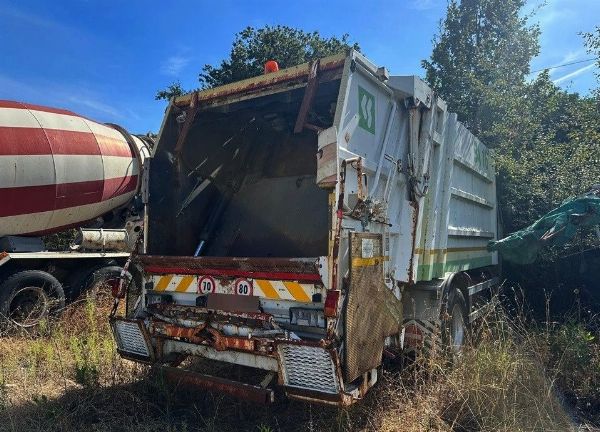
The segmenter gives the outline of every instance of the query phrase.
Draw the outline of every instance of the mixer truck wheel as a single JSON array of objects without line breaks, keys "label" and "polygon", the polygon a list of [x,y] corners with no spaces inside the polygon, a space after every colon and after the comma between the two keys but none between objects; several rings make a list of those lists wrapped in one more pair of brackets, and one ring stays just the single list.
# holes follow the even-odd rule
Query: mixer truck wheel
[{"label": "mixer truck wheel", "polygon": [[0,287],[0,318],[3,324],[13,325],[23,328],[32,328],[49,316],[62,310],[65,305],[65,297],[62,285],[56,278],[47,272],[36,270],[27,270],[15,274],[4,281]]},{"label": "mixer truck wheel", "polygon": [[107,263],[99,264],[92,266],[85,267],[72,271],[65,280],[64,286],[67,299],[70,302],[77,300],[80,295],[88,289],[93,276],[93,273],[103,268],[108,267],[116,266],[116,262],[112,261]]},{"label": "mixer truck wheel", "polygon": [[460,353],[466,344],[469,332],[468,323],[467,304],[464,296],[461,290],[456,287],[451,287],[448,296],[445,309],[442,318],[442,340],[445,346],[451,350],[456,354]]},{"label": "mixer truck wheel", "polygon": [[[111,265],[93,269],[83,278],[80,292],[85,293],[90,297],[96,298],[97,297],[106,295],[110,296],[112,285],[118,283],[121,275],[122,267],[115,265]],[[126,279],[125,283],[128,283],[131,279],[131,274],[127,271],[125,275]]]}]

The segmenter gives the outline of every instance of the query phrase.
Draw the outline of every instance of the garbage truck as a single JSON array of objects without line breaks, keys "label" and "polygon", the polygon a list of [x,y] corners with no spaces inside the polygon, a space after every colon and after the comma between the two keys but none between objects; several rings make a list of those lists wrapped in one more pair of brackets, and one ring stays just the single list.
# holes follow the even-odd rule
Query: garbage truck
[{"label": "garbage truck", "polygon": [[[143,207],[140,198],[143,164],[153,143],[150,137],[132,135],[119,126],[100,124],[67,110],[13,101],[1,100],[0,105],[0,323],[3,328],[14,326],[25,328],[36,326],[51,313],[60,311],[66,300],[71,299],[86,288],[111,280],[116,284],[121,276],[121,266],[125,263],[141,229]],[[68,228],[82,228],[70,248],[53,247],[44,243],[43,235],[65,232]]]},{"label": "garbage truck", "polygon": [[[272,402],[276,392],[293,399],[342,406],[359,401],[376,382],[384,359],[403,352],[447,346],[457,351],[465,342],[470,327],[491,303],[493,287],[497,284],[497,255],[485,247],[497,234],[496,190],[493,164],[488,149],[447,109],[447,105],[417,76],[393,76],[354,50],[237,82],[176,97],[169,103],[150,162],[148,185],[145,195],[144,250],[132,260],[140,292],[122,290],[119,296],[134,299],[129,316],[113,315],[110,320],[119,354],[126,359],[155,365],[167,378],[257,402]],[[250,371],[250,379],[230,379],[237,374],[207,374],[186,366],[186,357]]]}]

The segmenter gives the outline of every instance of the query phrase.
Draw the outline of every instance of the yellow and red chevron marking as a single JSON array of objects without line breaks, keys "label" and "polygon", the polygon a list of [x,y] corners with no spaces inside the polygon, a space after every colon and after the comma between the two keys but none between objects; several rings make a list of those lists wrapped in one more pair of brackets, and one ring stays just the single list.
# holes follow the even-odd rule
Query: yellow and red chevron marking
[{"label": "yellow and red chevron marking", "polygon": [[[324,301],[326,291],[323,286],[310,283],[302,283],[294,281],[255,279],[246,278],[247,281],[252,284],[252,295],[275,300],[286,300],[302,302],[312,302],[313,294],[321,293],[321,301]],[[164,275],[152,275],[150,278],[154,285],[154,291],[163,292],[191,293],[198,294],[198,281],[204,277],[201,275],[187,275],[168,274]],[[235,294],[235,280],[229,279],[219,279],[215,277],[209,278],[214,281],[216,286],[214,292],[224,294]]]}]

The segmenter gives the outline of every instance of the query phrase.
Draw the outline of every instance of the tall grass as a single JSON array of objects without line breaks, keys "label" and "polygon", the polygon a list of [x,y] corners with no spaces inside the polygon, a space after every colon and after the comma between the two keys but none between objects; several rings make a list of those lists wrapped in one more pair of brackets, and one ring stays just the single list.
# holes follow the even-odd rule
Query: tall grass
[{"label": "tall grass", "polygon": [[[180,389],[155,377],[148,368],[121,359],[116,355],[107,320],[108,308],[87,299],[69,308],[57,322],[46,323],[35,337],[24,334],[0,338],[0,431],[15,431],[256,431],[521,431],[568,431],[574,428],[574,414],[591,416],[599,399],[600,361],[597,336],[580,323],[534,325],[520,317],[510,318],[500,307],[487,316],[476,330],[478,342],[466,348],[460,356],[449,356],[437,351],[405,367],[383,372],[379,383],[364,400],[347,409],[330,408],[280,399],[272,406],[256,406],[199,390]],[[579,411],[565,409],[567,402]]]}]

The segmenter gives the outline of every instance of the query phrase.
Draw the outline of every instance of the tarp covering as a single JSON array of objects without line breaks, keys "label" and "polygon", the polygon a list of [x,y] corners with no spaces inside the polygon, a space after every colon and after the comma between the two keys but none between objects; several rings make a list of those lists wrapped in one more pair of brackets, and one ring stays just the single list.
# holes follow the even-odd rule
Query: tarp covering
[{"label": "tarp covering", "polygon": [[562,246],[574,237],[579,227],[591,227],[600,224],[600,193],[596,191],[586,195],[566,200],[557,208],[548,213],[531,225],[503,239],[496,241],[491,241],[488,245],[488,251],[499,251],[504,259],[521,264],[529,264],[535,261],[539,252],[543,247],[553,245]]}]

